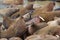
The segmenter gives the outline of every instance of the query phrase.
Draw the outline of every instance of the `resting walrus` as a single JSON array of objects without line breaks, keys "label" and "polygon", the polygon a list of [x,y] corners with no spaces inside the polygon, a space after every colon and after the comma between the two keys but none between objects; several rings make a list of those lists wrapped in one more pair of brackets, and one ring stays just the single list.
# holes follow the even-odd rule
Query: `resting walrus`
[{"label": "resting walrus", "polygon": [[7,38],[17,36],[18,35],[19,36],[23,35],[26,31],[26,29],[27,29],[24,21],[23,18],[19,17],[20,18],[17,18],[15,22],[11,25],[10,26],[6,31],[2,31],[0,36],[3,37]]},{"label": "resting walrus", "polygon": [[60,30],[59,32],[60,28],[60,18],[58,18],[53,21],[49,21],[47,24],[49,25],[45,27],[34,33],[37,34],[45,34],[43,35],[47,34],[56,35],[54,36],[59,35],[60,37]]},{"label": "resting walrus", "polygon": [[59,35],[60,37],[60,33],[59,29],[60,31],[60,26],[49,26],[45,27],[41,29],[34,33],[35,34],[46,35],[46,34],[51,35],[55,35],[53,36]]},{"label": "resting walrus", "polygon": [[58,38],[54,36],[50,35],[32,35],[28,37],[24,40],[58,40]]}]

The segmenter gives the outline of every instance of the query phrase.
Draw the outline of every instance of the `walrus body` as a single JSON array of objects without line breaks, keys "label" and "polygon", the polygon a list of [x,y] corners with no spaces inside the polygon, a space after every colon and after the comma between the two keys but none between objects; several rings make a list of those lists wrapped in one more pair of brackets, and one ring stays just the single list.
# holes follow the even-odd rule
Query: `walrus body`
[{"label": "walrus body", "polygon": [[[33,34],[37,34],[46,35],[47,34],[56,36],[56,35],[60,35],[59,33],[60,31],[58,32],[56,31],[60,29],[60,25],[59,27],[50,26],[46,26],[48,27],[43,28]],[[57,34],[55,34],[55,33],[56,33]]]},{"label": "walrus body", "polygon": [[8,29],[10,25],[12,25],[15,20],[11,19],[8,17],[4,16],[3,19],[3,24],[6,29]]},{"label": "walrus body", "polygon": [[21,15],[22,16],[26,14],[26,13],[30,13],[28,12],[35,9],[33,9],[33,4],[28,4],[27,6],[20,9],[19,12],[18,12],[11,16],[11,18],[14,18],[16,16],[20,16]]},{"label": "walrus body", "polygon": [[53,21],[51,21],[47,23],[48,25],[48,26],[41,29],[34,34],[45,34],[43,35],[47,34],[56,35],[60,35],[60,30],[59,32],[60,28],[60,18],[58,18]]},{"label": "walrus body", "polygon": [[19,36],[23,35],[26,30],[26,26],[25,23],[21,17],[19,18],[11,25],[10,26],[6,31],[2,31],[0,36],[3,37],[7,38],[12,37],[19,35]]},{"label": "walrus body", "polygon": [[58,38],[54,36],[50,35],[33,35],[28,37],[24,40],[57,40]]},{"label": "walrus body", "polygon": [[32,17],[40,16],[45,19],[46,22],[50,21],[54,19],[54,17],[60,17],[60,11],[53,11],[49,12],[41,12],[43,13],[39,12],[35,13],[36,14],[33,13]]},{"label": "walrus body", "polygon": [[46,23],[42,22],[44,23],[39,23],[35,25],[36,24],[33,24],[28,26],[28,30],[29,34],[33,34],[40,29],[41,29],[47,26],[47,23]]},{"label": "walrus body", "polygon": [[10,17],[11,15],[19,11],[19,9],[17,8],[3,8],[5,9],[0,9],[0,14]]}]

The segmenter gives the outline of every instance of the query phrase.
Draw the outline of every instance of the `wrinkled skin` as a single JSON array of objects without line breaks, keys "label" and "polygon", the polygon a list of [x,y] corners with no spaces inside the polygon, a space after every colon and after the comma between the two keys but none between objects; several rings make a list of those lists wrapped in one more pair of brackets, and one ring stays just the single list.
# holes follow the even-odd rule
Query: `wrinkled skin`
[{"label": "wrinkled skin", "polygon": [[28,26],[28,31],[31,35],[32,34],[38,30],[47,26],[48,26],[48,24],[44,22],[39,22],[41,21],[40,18],[36,17],[30,20],[31,21],[26,22],[26,25],[28,25],[27,28]]},{"label": "wrinkled skin", "polygon": [[35,25],[36,24],[33,24],[28,26],[28,30],[29,34],[33,34],[40,29],[41,29],[47,26],[47,23],[46,23],[42,22],[44,23],[39,23]]}]

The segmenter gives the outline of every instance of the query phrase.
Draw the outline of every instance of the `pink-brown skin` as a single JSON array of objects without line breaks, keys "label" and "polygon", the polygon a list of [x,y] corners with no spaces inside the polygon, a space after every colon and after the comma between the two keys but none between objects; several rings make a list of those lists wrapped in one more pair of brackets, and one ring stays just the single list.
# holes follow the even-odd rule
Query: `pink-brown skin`
[{"label": "pink-brown skin", "polygon": [[28,24],[34,24],[32,23],[36,24],[41,22],[39,21],[41,21],[39,17],[34,17],[36,18],[33,18],[27,22],[25,23]]},{"label": "pink-brown skin", "polygon": [[41,21],[39,17],[36,17],[30,20],[31,21],[26,22],[26,25],[28,25],[27,28],[28,26],[28,31],[31,35],[32,34],[36,31],[42,28],[47,26],[48,24],[44,22],[39,22]]},{"label": "pink-brown skin", "polygon": [[26,27],[28,27],[28,31],[31,35],[32,34],[37,30],[37,27],[33,26],[33,22],[35,24],[40,23],[40,19],[37,17],[30,20],[31,21],[26,22],[26,25],[30,25]]},{"label": "pink-brown skin", "polygon": [[28,32],[31,34],[33,34],[40,29],[41,29],[47,26],[47,23],[42,22],[44,23],[33,24],[28,26]]}]

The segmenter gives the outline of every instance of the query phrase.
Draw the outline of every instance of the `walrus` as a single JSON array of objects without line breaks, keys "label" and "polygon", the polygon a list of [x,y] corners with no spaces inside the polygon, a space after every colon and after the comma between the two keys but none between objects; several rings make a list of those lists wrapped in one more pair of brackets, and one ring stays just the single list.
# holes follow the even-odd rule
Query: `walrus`
[{"label": "walrus", "polygon": [[[52,11],[54,6],[55,6],[55,3],[53,2],[48,3],[46,6],[45,6],[41,8],[38,8],[34,10],[33,5],[34,4],[29,4],[24,8],[23,8],[18,12],[10,17],[13,18],[16,16],[18,16],[23,15],[29,12],[29,10],[33,11],[33,10],[35,11],[31,14],[33,14],[37,13],[38,11],[42,11],[40,12],[45,11],[43,12],[48,11]],[[34,13],[34,12],[35,12],[36,13]],[[20,14],[21,15],[19,15],[19,14]]]},{"label": "walrus", "polygon": [[17,8],[3,8],[5,9],[0,9],[0,14],[4,15],[8,17],[9,17],[15,13],[19,11],[19,9]]},{"label": "walrus", "polygon": [[22,16],[29,12],[34,10],[33,5],[34,4],[29,4],[25,7],[22,7],[18,12],[11,16],[11,18],[16,18],[20,16],[21,14]]},{"label": "walrus", "polygon": [[42,11],[53,11],[54,5],[55,7],[55,2],[49,2],[49,3],[42,7]]},{"label": "walrus", "polygon": [[41,12],[52,11],[55,5],[55,2],[49,2],[49,3],[40,8],[36,8],[34,12],[36,13],[39,12],[40,13]]},{"label": "walrus", "polygon": [[[52,11],[55,5],[55,3],[54,2],[50,2],[50,6],[48,6],[49,4],[46,6],[45,7],[39,8],[34,11],[32,14],[32,18],[36,16],[40,16],[45,19],[46,22],[53,20],[53,19],[55,16],[60,17],[60,10],[59,11]],[[50,6],[52,6],[50,7]],[[51,4],[52,4],[52,5]],[[51,10],[50,10],[51,9]]]},{"label": "walrus", "polygon": [[41,23],[39,23],[35,25],[35,24],[30,25],[26,26],[28,27],[28,33],[32,35],[33,34],[37,31],[47,26],[47,23],[43,22]]},{"label": "walrus", "polygon": [[55,18],[55,20],[51,21],[50,20],[47,24],[49,25],[45,27],[34,33],[35,34],[47,34],[56,35],[60,35],[60,30],[59,32],[60,28],[60,18]]},{"label": "walrus", "polygon": [[[32,17],[31,16],[39,11],[40,13],[40,11],[43,12],[48,11],[52,11],[54,6],[55,6],[55,3],[54,2],[50,2],[50,3],[41,8],[38,8],[36,9],[32,12],[28,13],[24,15],[23,16],[25,20],[31,19]],[[27,8],[28,8],[28,7],[27,6]]]},{"label": "walrus", "polygon": [[33,18],[37,16],[41,16],[45,21],[46,22],[54,20],[54,17],[60,17],[60,11],[52,11],[50,12],[39,12],[35,13],[35,11],[32,15],[32,19]]},{"label": "walrus", "polygon": [[54,17],[54,20],[52,21],[47,22],[48,25],[51,26],[59,26],[60,24],[60,17]]},{"label": "walrus", "polygon": [[60,26],[48,26],[46,27],[45,27],[35,32],[34,34],[35,34],[39,35],[37,34],[42,35],[46,35],[46,34],[55,36],[58,35],[60,36],[60,32],[59,29],[60,31]]},{"label": "walrus", "polygon": [[15,19],[11,19],[10,17],[5,16],[1,14],[0,14],[3,19],[2,25],[3,25],[7,30],[9,26],[13,24],[12,23],[16,20]]},{"label": "walrus", "polygon": [[54,36],[50,35],[32,35],[28,37],[24,40],[58,40],[58,38]]},{"label": "walrus", "polygon": [[8,29],[10,25],[12,25],[15,20],[10,18],[6,16],[4,16],[3,19],[3,24],[6,29]]},{"label": "walrus", "polygon": [[0,38],[5,37],[3,38],[8,38],[18,36],[20,36],[24,34],[27,28],[26,27],[25,22],[22,17],[18,17],[20,18],[17,18],[15,22],[11,25],[10,26],[6,31],[2,31],[0,36],[2,37]]}]

